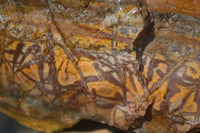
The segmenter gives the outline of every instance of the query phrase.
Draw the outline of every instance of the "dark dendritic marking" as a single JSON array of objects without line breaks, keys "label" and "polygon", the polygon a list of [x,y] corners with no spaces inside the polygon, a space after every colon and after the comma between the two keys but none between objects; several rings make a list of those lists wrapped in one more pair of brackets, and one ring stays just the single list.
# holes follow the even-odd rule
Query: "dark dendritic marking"
[{"label": "dark dendritic marking", "polygon": [[146,6],[142,6],[144,2],[143,0],[137,0],[137,4],[139,8],[143,10],[140,10],[141,15],[143,16],[145,20],[144,21],[144,25],[145,23],[143,30],[139,33],[137,37],[133,43],[133,51],[136,51],[136,58],[138,61],[139,66],[139,70],[142,77],[143,67],[143,63],[142,58],[143,52],[147,46],[151,42],[152,42],[155,37],[154,34],[154,21],[152,21],[151,16],[149,11],[148,11]]},{"label": "dark dendritic marking", "polygon": [[150,22],[150,24],[148,24],[148,25],[144,27],[143,31],[139,33],[139,34],[133,43],[133,50],[136,51],[136,58],[137,60],[141,60],[141,56],[143,55],[144,48],[145,49],[150,42],[152,42],[155,36],[154,35],[154,22]]},{"label": "dark dendritic marking", "polygon": [[151,16],[150,16],[148,11],[146,11],[148,15],[146,16],[145,21],[145,26],[142,32],[139,33],[137,37],[133,43],[133,51],[136,51],[136,60],[138,61],[139,69],[141,80],[143,84],[144,87],[148,88],[145,81],[146,81],[143,75],[144,64],[142,59],[143,53],[145,49],[154,39],[155,38],[154,33],[154,21],[151,21]]},{"label": "dark dendritic marking", "polygon": [[[144,68],[142,57],[143,53],[145,49],[154,39],[155,38],[154,33],[154,21],[151,21],[151,17],[148,11],[146,9],[146,13],[148,14],[145,19],[145,26],[143,30],[139,33],[137,37],[133,43],[133,51],[136,51],[136,60],[138,61],[140,76],[142,77],[142,81],[144,85],[145,84],[145,80],[142,73]],[[140,116],[137,118],[135,120],[132,125],[131,124],[130,130],[132,129],[134,130],[142,127],[142,124],[146,121],[151,121],[152,119],[152,109],[154,102],[154,100],[147,108],[144,116]],[[141,7],[141,3],[139,2],[138,2],[140,7]],[[146,86],[147,88],[147,85]]]}]

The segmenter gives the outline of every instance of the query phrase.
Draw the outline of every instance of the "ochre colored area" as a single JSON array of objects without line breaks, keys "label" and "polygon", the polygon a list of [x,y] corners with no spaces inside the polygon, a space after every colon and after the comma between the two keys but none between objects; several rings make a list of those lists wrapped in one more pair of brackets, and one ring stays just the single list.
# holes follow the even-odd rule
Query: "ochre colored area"
[{"label": "ochre colored area", "polygon": [[193,16],[196,17],[200,17],[200,1],[198,0],[145,0],[148,6],[148,9],[161,12],[170,13],[176,13],[180,14]]},{"label": "ochre colored area", "polygon": [[89,119],[105,123],[125,131],[140,128],[142,132],[186,132],[194,126],[200,123],[200,97],[199,93],[200,85],[200,5],[198,0],[146,0],[147,7],[135,0],[41,0],[37,1],[25,0],[0,0],[0,110],[22,124],[40,131],[51,132],[60,130],[64,128],[69,128],[76,124],[80,119]]}]

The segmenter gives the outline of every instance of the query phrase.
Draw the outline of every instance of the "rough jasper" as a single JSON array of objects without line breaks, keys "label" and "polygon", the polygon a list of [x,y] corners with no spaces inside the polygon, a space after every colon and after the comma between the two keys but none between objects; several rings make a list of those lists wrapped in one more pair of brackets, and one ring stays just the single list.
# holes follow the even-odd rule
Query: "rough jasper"
[{"label": "rough jasper", "polygon": [[[64,128],[70,128],[82,119],[89,119],[109,124],[125,131],[146,132],[186,132],[193,128],[197,127],[200,122],[200,48],[200,23],[198,5],[192,6],[197,0],[189,1],[166,1],[168,2],[153,0],[140,1],[130,0],[40,0],[33,1],[29,0],[0,0],[0,111],[19,121],[22,124],[40,131],[51,132],[61,130]],[[167,13],[158,13],[163,11]]]}]

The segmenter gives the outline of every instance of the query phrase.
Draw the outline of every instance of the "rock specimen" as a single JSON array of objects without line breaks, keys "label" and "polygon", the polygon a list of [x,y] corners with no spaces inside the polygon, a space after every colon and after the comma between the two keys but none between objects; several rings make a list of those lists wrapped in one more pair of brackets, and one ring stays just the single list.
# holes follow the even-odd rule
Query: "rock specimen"
[{"label": "rock specimen", "polygon": [[185,132],[197,127],[200,122],[200,20],[199,5],[195,4],[198,0],[171,1],[155,0],[138,1],[133,0],[28,0],[0,0],[0,111],[19,121],[22,124],[40,131],[51,132],[61,130],[64,128],[70,128],[82,119],[89,119],[101,122],[118,128],[125,131],[146,132]]}]

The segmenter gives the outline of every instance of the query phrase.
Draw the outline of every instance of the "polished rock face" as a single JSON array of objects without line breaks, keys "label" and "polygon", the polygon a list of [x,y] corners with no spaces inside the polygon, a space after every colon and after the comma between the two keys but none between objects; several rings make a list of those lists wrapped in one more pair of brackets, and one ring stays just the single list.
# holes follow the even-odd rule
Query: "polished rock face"
[{"label": "polished rock face", "polygon": [[[109,124],[125,131],[130,130],[138,132],[186,132],[200,123],[199,115],[200,59],[200,22],[198,10],[194,11],[189,4],[191,1],[185,1],[180,4],[176,1],[172,2],[177,9],[168,8],[172,4],[155,1],[115,0],[49,0],[27,1],[23,0],[13,1],[8,1],[0,0],[0,110],[4,113],[17,120],[22,124],[40,131],[52,132],[71,127],[82,119],[89,119]],[[167,8],[158,7],[159,4]]]}]

